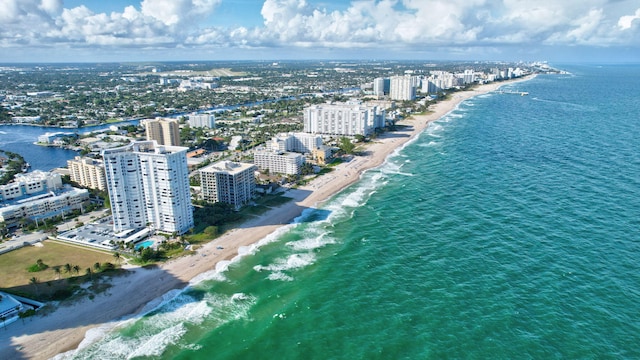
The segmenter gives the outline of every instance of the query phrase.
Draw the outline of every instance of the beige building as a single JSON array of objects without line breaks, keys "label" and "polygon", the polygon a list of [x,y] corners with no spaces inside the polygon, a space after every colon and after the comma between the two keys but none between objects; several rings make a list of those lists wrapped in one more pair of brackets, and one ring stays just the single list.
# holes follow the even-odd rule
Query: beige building
[{"label": "beige building", "polygon": [[212,202],[222,202],[230,204],[238,208],[248,203],[254,197],[256,185],[254,173],[257,169],[255,165],[228,161],[221,161],[204,167],[200,170],[202,195],[205,201]]},{"label": "beige building", "polygon": [[158,145],[176,146],[180,146],[180,131],[178,122],[174,119],[169,119],[157,118],[155,119],[149,119],[145,121],[146,138],[149,141],[155,140]]},{"label": "beige building", "polygon": [[71,180],[82,186],[103,191],[107,190],[106,184],[105,169],[102,161],[90,158],[75,157],[75,159],[67,161],[70,176]]}]

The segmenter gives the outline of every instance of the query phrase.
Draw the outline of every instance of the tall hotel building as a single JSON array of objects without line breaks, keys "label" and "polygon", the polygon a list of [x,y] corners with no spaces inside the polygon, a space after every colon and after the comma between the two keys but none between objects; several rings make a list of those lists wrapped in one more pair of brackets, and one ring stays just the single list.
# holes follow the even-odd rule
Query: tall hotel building
[{"label": "tall hotel building", "polygon": [[151,119],[145,120],[146,139],[149,141],[155,140],[159,145],[180,146],[180,129],[177,120],[171,119],[155,118],[157,119]]},{"label": "tall hotel building", "polygon": [[410,76],[395,76],[390,78],[390,99],[395,100],[406,101],[410,101],[415,99],[416,95],[416,91],[417,81],[416,77]]},{"label": "tall hotel building", "polygon": [[82,186],[103,191],[107,190],[106,185],[105,169],[102,161],[90,158],[83,158],[78,156],[73,160],[68,160],[67,163],[70,175],[70,179]]},{"label": "tall hotel building", "polygon": [[186,154],[188,148],[184,147],[159,145],[154,141],[138,141],[122,147],[103,150],[102,154],[104,159],[107,183],[113,218],[114,231],[118,233],[126,230],[143,228],[151,224],[160,232],[182,234],[192,228],[194,224],[190,193]]},{"label": "tall hotel building", "polygon": [[377,107],[368,107],[356,104],[325,104],[321,105],[313,105],[304,109],[304,132],[313,134],[336,135],[352,136],[357,135],[362,135],[366,136],[372,133],[375,128],[384,126],[384,112],[378,112]]},{"label": "tall hotel building", "polygon": [[209,165],[199,170],[201,178],[201,187],[204,200],[210,202],[223,202],[233,205],[236,209],[250,202],[255,193],[256,185],[254,173],[257,169],[256,165],[226,161],[221,161],[216,163]]}]

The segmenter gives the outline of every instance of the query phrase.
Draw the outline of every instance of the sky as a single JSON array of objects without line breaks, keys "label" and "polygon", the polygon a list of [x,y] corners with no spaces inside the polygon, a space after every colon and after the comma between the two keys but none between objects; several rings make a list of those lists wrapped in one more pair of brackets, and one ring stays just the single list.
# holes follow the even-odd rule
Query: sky
[{"label": "sky", "polygon": [[576,62],[640,62],[640,2],[636,0],[141,0],[0,0],[0,62],[84,62],[141,61],[240,60],[340,60],[355,59],[378,60],[472,60]]}]

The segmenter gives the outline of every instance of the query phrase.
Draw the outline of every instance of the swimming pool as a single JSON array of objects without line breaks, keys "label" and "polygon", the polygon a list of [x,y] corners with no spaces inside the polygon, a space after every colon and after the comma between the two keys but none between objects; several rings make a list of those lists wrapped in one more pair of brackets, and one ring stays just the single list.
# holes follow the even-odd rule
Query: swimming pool
[{"label": "swimming pool", "polygon": [[135,245],[135,250],[137,250],[150,247],[156,242],[152,240],[147,240],[145,241],[144,241]]}]

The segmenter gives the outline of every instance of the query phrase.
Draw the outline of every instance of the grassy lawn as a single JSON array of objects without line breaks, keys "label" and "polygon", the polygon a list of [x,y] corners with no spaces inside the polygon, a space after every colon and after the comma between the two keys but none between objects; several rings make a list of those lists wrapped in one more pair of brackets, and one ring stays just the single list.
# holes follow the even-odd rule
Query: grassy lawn
[{"label": "grassy lawn", "polygon": [[[56,291],[68,288],[69,284],[73,284],[97,277],[96,275],[88,276],[86,269],[91,268],[92,272],[101,272],[94,269],[94,264],[99,262],[102,266],[107,263],[116,263],[115,259],[111,253],[92,250],[49,241],[45,241],[41,247],[35,246],[29,246],[0,255],[0,288],[12,293],[16,293],[39,299],[51,298]],[[35,264],[39,258],[47,269],[29,273],[28,268]],[[65,270],[65,264],[69,264],[73,267],[77,265],[80,270],[76,273],[73,269],[69,274]],[[61,271],[59,275],[53,269],[58,265]],[[37,280],[35,285],[31,281],[34,276]]]}]

